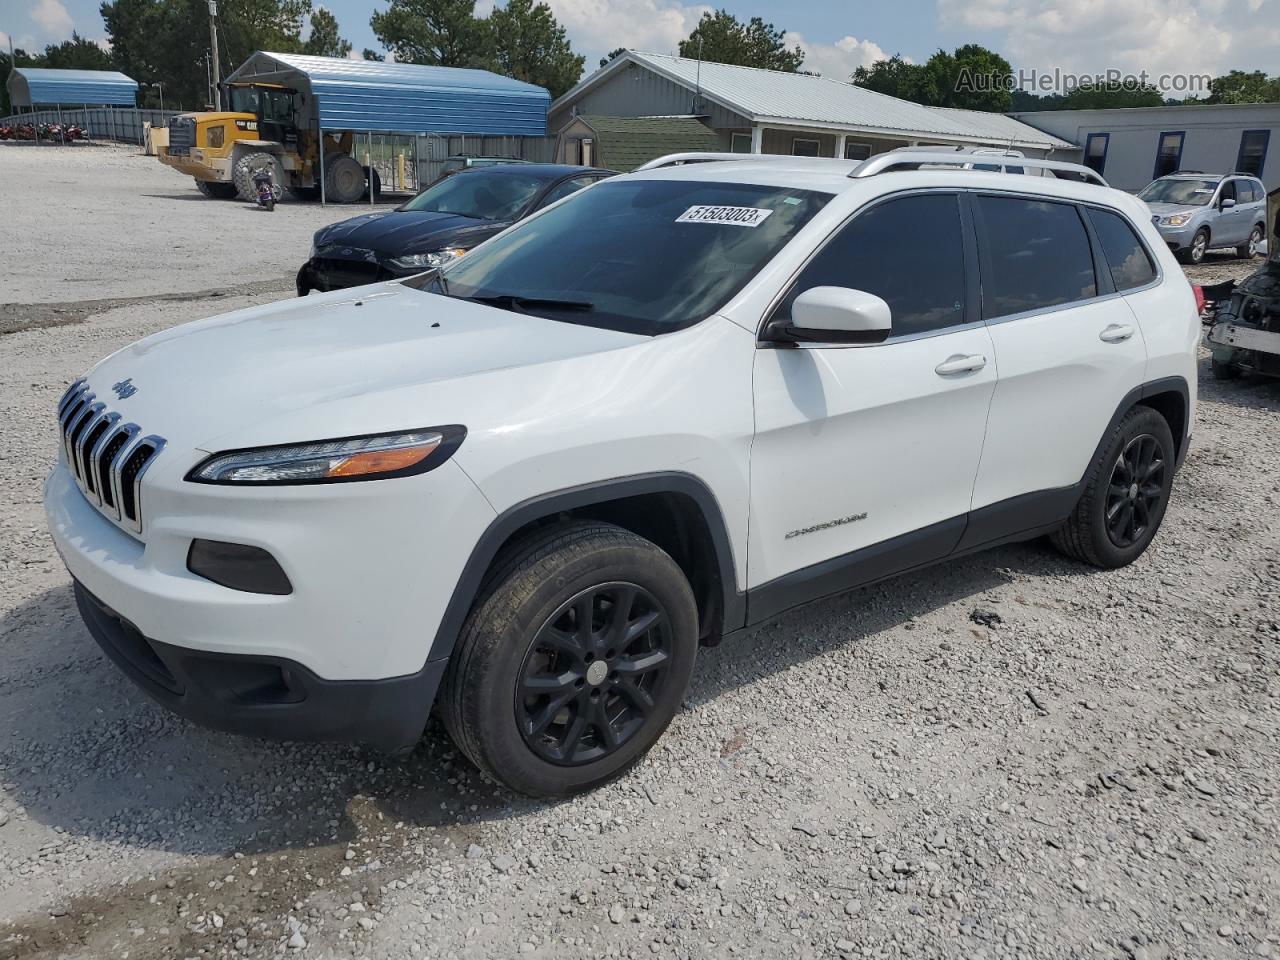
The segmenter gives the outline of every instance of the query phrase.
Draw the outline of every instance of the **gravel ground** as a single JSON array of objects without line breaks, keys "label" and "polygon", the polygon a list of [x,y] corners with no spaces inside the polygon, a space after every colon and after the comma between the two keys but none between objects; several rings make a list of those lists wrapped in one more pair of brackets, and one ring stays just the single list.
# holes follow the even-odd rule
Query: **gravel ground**
[{"label": "gravel ground", "polygon": [[[233,289],[243,284],[270,281],[281,291],[292,291],[294,275],[307,256],[311,236],[319,227],[359,213],[366,208],[293,202],[287,197],[271,214],[249,203],[207,200],[195,188],[193,180],[130,147],[82,144],[64,148],[0,141],[0,249],[5,251],[6,278],[0,299],[11,304],[47,304],[67,307],[85,301]],[[0,324],[13,316],[13,311],[0,312]],[[28,320],[45,314],[27,309]]]},{"label": "gravel ground", "polygon": [[[652,755],[624,780],[577,800],[547,805],[515,797],[482,781],[433,722],[415,755],[395,764],[355,747],[267,743],[208,732],[155,708],[102,657],[79,623],[64,572],[44,531],[39,488],[56,454],[50,412],[63,386],[100,356],[167,325],[270,298],[269,291],[157,303],[147,297],[179,281],[136,273],[111,294],[132,299],[75,322],[0,335],[0,485],[9,490],[0,517],[0,958],[368,957],[606,957],[1217,958],[1280,955],[1280,827],[1277,823],[1280,578],[1280,382],[1203,382],[1196,438],[1163,529],[1149,554],[1127,569],[1102,574],[1067,562],[1037,543],[1003,548],[815,605],[701,656],[686,706]],[[227,276],[270,285],[272,268],[246,251],[222,251]],[[1248,272],[1239,262],[1217,257],[1194,272],[1201,281]],[[80,219],[61,225],[63,247],[100,229]],[[167,267],[197,290],[213,278],[173,262]],[[164,257],[161,239],[140,235],[136,257]],[[107,172],[135,161],[110,154]]]}]

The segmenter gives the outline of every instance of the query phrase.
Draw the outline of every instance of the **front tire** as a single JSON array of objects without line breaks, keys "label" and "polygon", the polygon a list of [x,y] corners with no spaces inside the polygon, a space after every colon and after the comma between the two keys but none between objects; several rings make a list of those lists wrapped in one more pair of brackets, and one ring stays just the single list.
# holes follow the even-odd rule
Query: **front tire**
[{"label": "front tire", "polygon": [[1090,468],[1083,494],[1071,517],[1050,537],[1054,545],[1067,556],[1101,568],[1115,569],[1133,562],[1144,552],[1158,530],[1167,509],[1176,458],[1172,433],[1164,417],[1150,407],[1137,406],[1124,416],[1105,443],[1101,454]]},{"label": "front tire", "polygon": [[1237,247],[1235,252],[1238,258],[1243,259],[1253,259],[1257,254],[1257,248],[1261,244],[1263,237],[1262,227],[1255,225],[1251,231],[1249,237],[1245,243]]},{"label": "front tire", "polygon": [[518,792],[539,797],[569,796],[619,777],[637,763],[667,728],[687,689],[698,647],[698,614],[690,586],[672,557],[652,543],[614,525],[577,523],[554,528],[522,542],[502,558],[470,615],[444,678],[440,702],[444,724],[461,750],[488,776]]},{"label": "front tire", "polygon": [[195,182],[198,190],[206,197],[212,199],[234,199],[237,195],[237,189],[234,184],[214,181],[204,181],[196,179]]},{"label": "front tire", "polygon": [[240,199],[253,203],[257,203],[257,189],[253,182],[253,175],[264,168],[272,173],[272,192],[276,199],[280,199],[283,179],[283,171],[277,159],[273,155],[263,152],[244,154],[236,160],[233,167],[233,182]]},{"label": "front tire", "polygon": [[1209,236],[1207,229],[1202,228],[1196,232],[1189,248],[1184,252],[1183,261],[1194,266],[1202,263],[1208,248]]}]

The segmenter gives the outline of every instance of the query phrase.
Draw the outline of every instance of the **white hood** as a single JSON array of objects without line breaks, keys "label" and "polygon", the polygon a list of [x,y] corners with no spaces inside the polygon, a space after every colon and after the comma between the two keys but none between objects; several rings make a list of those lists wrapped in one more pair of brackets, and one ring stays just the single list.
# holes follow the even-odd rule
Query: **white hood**
[{"label": "white hood", "polygon": [[[88,377],[92,390],[125,418],[177,445],[208,450],[263,443],[296,441],[456,422],[455,411],[423,409],[424,386],[433,382],[568,359],[647,342],[650,338],[530,316],[423,292],[394,283],[275,303],[182,325],[134,343],[102,361]],[[127,378],[136,392],[120,400],[111,387]],[[315,417],[327,414],[332,429],[316,430]],[[301,418],[311,421],[305,436],[295,435]]]}]

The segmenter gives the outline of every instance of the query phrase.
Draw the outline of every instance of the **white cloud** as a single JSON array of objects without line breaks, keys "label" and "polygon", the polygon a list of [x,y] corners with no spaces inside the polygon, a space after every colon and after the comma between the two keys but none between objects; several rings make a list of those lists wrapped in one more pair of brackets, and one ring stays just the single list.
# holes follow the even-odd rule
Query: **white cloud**
[{"label": "white cloud", "polygon": [[1147,73],[1154,83],[1161,75],[1220,74],[1232,68],[1268,70],[1280,32],[1258,13],[1265,4],[1274,7],[1277,0],[1127,0],[1122,4],[1107,0],[938,0],[941,26],[955,30],[971,29],[1003,33],[1003,38],[988,44],[1006,55],[1015,69],[1095,74],[1111,69],[1131,74]]},{"label": "white cloud", "polygon": [[679,41],[687,37],[697,24],[703,13],[712,11],[706,4],[683,4],[675,0],[547,0],[558,21],[565,27],[576,51],[586,56],[584,75],[593,72],[602,56],[619,47],[657,53],[676,54]]},{"label": "white cloud", "polygon": [[49,34],[61,37],[70,33],[73,28],[73,20],[63,3],[59,0],[38,0],[29,12],[31,19]]},{"label": "white cloud", "polygon": [[860,40],[850,35],[843,36],[833,44],[811,43],[797,32],[787,32],[784,36],[784,41],[789,49],[799,45],[805,53],[805,59],[801,69],[833,79],[847,81],[856,68],[870,65],[879,60],[888,59],[888,55],[879,45],[869,40]]}]

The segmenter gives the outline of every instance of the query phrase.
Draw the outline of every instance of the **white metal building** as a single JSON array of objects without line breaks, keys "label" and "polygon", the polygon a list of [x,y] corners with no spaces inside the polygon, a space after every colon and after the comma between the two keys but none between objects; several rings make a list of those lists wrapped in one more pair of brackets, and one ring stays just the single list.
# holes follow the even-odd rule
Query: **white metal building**
[{"label": "white metal building", "polygon": [[1112,186],[1131,191],[1140,190],[1156,177],[1179,169],[1212,173],[1245,172],[1260,176],[1270,191],[1280,186],[1280,103],[1166,106],[1116,109],[1022,112],[1011,115],[1016,119],[1076,145],[1068,159],[1079,159],[1102,174]]},{"label": "white metal building", "polygon": [[[899,147],[921,144],[1010,146],[1030,156],[1045,156],[1054,151],[1074,149],[1071,142],[1004,115],[927,107],[874,92],[837,79],[699,61],[687,58],[627,51],[584,79],[550,106],[547,130],[558,134],[578,115],[623,117],[696,116],[721,138],[721,148],[730,151],[859,159]],[[562,136],[560,159],[570,163],[574,145]]]}]

